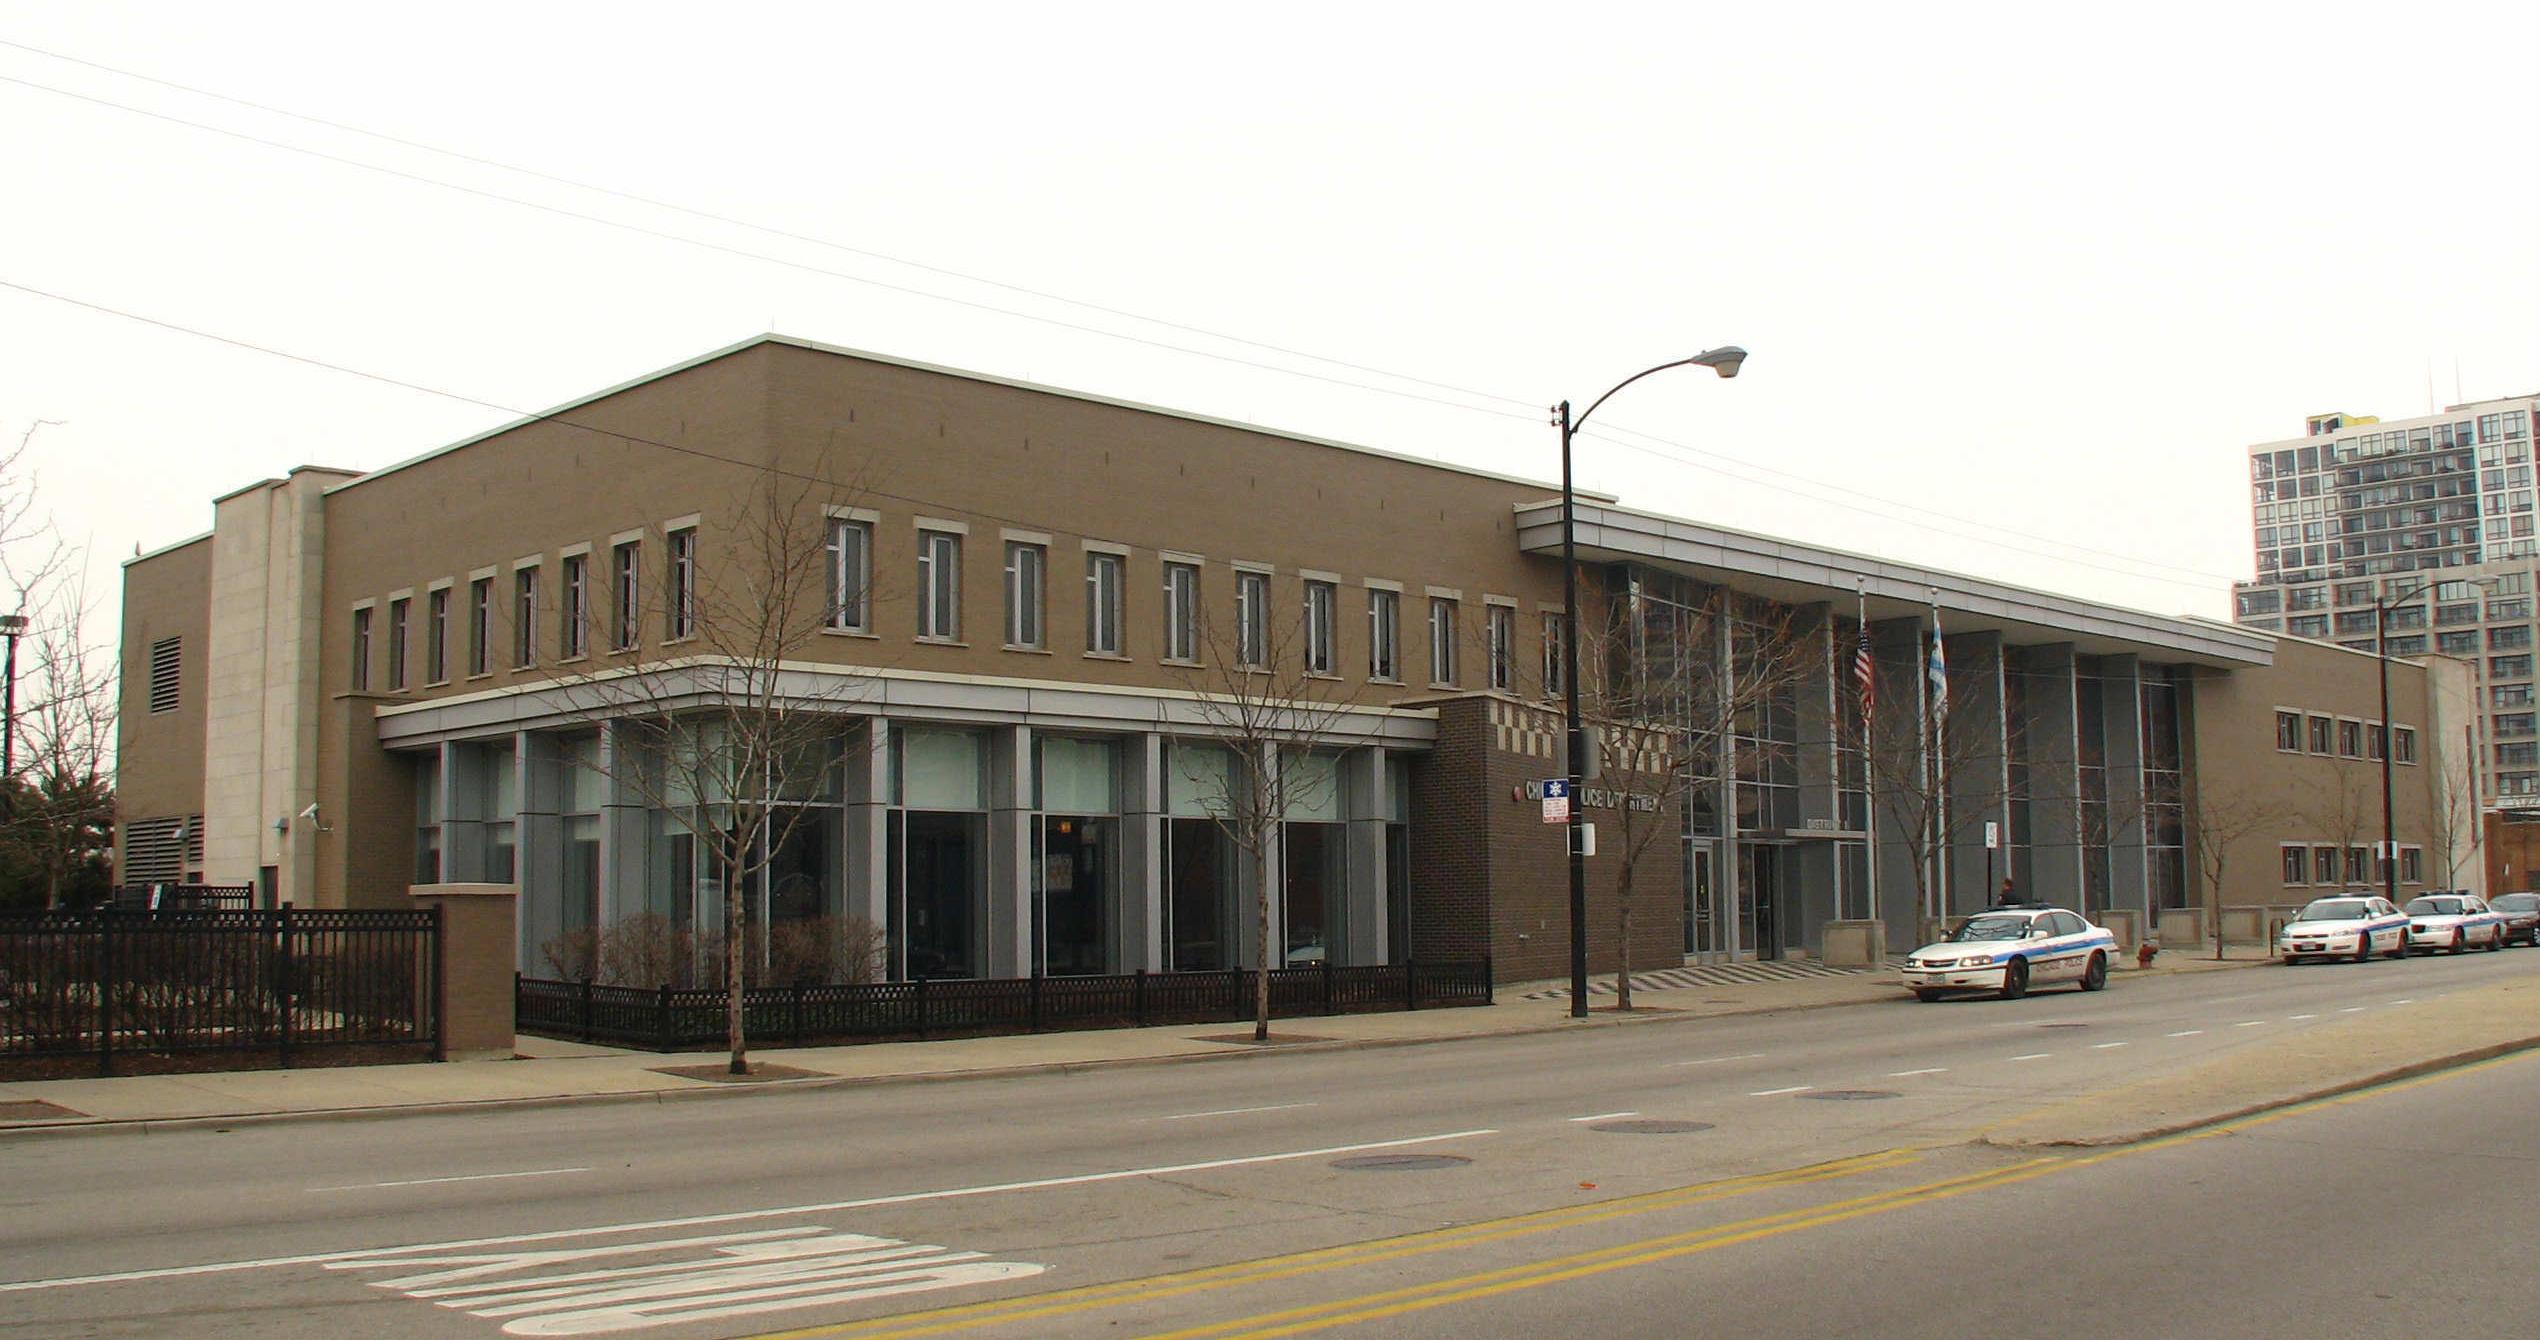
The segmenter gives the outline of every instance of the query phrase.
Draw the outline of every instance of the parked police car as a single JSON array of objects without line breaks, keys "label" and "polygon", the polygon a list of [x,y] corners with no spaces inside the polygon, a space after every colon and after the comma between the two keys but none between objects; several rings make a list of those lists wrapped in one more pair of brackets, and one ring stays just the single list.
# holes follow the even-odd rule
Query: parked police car
[{"label": "parked police car", "polygon": [[2404,958],[2408,950],[2409,917],[2381,896],[2354,895],[2314,899],[2279,931],[2276,950],[2287,965],[2304,958],[2351,956],[2355,962],[2368,962],[2374,954],[2385,953],[2394,958]]},{"label": "parked police car", "polygon": [[2495,951],[2503,948],[2508,934],[2508,917],[2491,911],[2480,897],[2465,890],[2425,894],[2410,900],[2403,909],[2410,919],[2408,934],[2410,949],[2427,953],[2446,951],[2457,954],[2474,945]]},{"label": "parked police car", "polygon": [[2033,986],[2069,982],[2088,992],[2103,989],[2116,943],[2114,934],[2069,911],[2036,903],[1993,908],[1971,917],[1946,939],[1913,951],[1903,970],[1903,981],[1922,1001],[1934,1001],[1950,993],[1981,992],[2016,1000]]}]

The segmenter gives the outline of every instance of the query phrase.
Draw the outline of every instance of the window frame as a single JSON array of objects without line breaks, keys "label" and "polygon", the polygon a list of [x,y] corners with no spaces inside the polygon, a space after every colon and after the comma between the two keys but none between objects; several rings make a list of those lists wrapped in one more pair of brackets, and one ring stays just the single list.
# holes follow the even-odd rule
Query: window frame
[{"label": "window frame", "polygon": [[350,637],[351,662],[349,683],[352,692],[368,692],[371,683],[370,664],[374,608],[366,604],[353,609],[353,625]]},{"label": "window frame", "polygon": [[1485,602],[1489,688],[1495,691],[1508,692],[1514,689],[1514,607],[1503,603]]},{"label": "window frame", "polygon": [[684,641],[697,635],[698,605],[698,582],[697,525],[691,524],[665,529],[666,577],[664,643]]},{"label": "window frame", "polygon": [[823,626],[830,631],[860,634],[872,633],[871,599],[872,579],[873,521],[859,516],[829,515],[824,536],[824,575],[828,586]]},{"label": "window frame", "polygon": [[1163,643],[1160,658],[1168,663],[1191,665],[1199,662],[1199,606],[1201,585],[1199,564],[1188,559],[1174,558],[1163,561],[1161,582]]},{"label": "window frame", "polygon": [[388,665],[387,686],[390,692],[403,692],[409,685],[409,656],[411,596],[391,598],[388,605]]},{"label": "window frame", "polygon": [[641,564],[641,538],[632,538],[614,542],[611,547],[612,564],[613,604],[610,649],[613,653],[624,653],[636,649],[640,636]]},{"label": "window frame", "polygon": [[529,564],[514,568],[513,617],[513,669],[529,669],[536,665],[539,621],[540,565]]},{"label": "window frame", "polygon": [[1368,678],[1371,682],[1397,684],[1402,682],[1399,639],[1401,591],[1386,587],[1368,586],[1367,612],[1369,632]]},{"label": "window frame", "polygon": [[491,648],[492,624],[491,595],[494,578],[489,575],[470,577],[469,582],[468,629],[468,678],[478,678],[491,674]]},{"label": "window frame", "polygon": [[1125,590],[1126,556],[1116,551],[1088,549],[1086,553],[1086,656],[1125,658],[1123,598]]},{"label": "window frame", "polygon": [[1437,687],[1456,687],[1459,668],[1456,642],[1461,601],[1433,594],[1429,598],[1428,623],[1430,670],[1430,684]]},{"label": "window frame", "polygon": [[450,587],[445,583],[427,591],[427,606],[425,618],[425,687],[448,683],[448,647],[447,630]]},{"label": "window frame", "polygon": [[1236,573],[1236,625],[1235,658],[1237,668],[1245,670],[1267,670],[1269,650],[1269,609],[1271,597],[1271,573],[1257,569],[1239,568]]},{"label": "window frame", "polygon": [[1008,539],[1005,543],[1004,585],[1004,646],[1010,650],[1037,651],[1046,650],[1046,611],[1047,545],[1024,540]]},{"label": "window frame", "polygon": [[561,588],[559,604],[559,659],[566,661],[578,660],[588,654],[588,551],[564,554],[561,560]]},{"label": "window frame", "polygon": [[935,643],[958,643],[961,634],[962,532],[937,527],[918,528],[918,564],[917,639]]}]

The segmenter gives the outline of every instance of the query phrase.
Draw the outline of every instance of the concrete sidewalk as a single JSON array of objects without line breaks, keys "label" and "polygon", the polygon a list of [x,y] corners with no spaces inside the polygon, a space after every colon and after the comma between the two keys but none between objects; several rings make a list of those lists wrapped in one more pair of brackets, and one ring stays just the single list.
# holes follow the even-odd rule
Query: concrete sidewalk
[{"label": "concrete sidewalk", "polygon": [[[522,1037],[515,1060],[219,1072],[0,1083],[0,1131],[139,1129],[162,1123],[212,1123],[404,1114],[574,1102],[663,1101],[817,1086],[986,1076],[1119,1065],[1234,1058],[1283,1051],[1400,1045],[1910,1000],[1889,971],[1865,972],[1774,981],[1635,986],[1635,1011],[1624,1016],[1599,994],[1586,1020],[1570,1018],[1564,982],[1503,985],[1496,1006],[1276,1020],[1273,1047],[1252,1045],[1247,1022],[839,1046],[752,1049],[752,1061],[768,1074],[743,1081],[698,1076],[721,1069],[720,1053],[654,1053]],[[2122,965],[2124,979],[2250,966],[2264,959],[2211,960],[2164,954],[2149,971]]]}]

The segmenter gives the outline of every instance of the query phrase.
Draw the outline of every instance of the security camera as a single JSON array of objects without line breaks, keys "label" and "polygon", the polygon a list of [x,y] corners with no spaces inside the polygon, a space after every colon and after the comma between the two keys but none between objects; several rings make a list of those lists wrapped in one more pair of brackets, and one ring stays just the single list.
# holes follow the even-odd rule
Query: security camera
[{"label": "security camera", "polygon": [[320,808],[319,803],[313,802],[299,812],[297,817],[307,819],[316,817]]}]

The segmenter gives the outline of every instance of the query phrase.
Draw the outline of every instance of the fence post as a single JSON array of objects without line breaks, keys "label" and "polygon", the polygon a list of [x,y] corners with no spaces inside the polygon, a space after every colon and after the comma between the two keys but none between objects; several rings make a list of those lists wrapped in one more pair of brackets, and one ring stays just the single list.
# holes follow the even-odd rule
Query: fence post
[{"label": "fence post", "polygon": [[1320,980],[1322,999],[1321,1013],[1327,1016],[1335,1013],[1334,978],[1333,966],[1327,951],[1326,956],[1320,963]]},{"label": "fence post", "polygon": [[928,978],[920,977],[916,979],[913,995],[916,1034],[922,1040],[928,1032],[927,989]]},{"label": "fence post", "polygon": [[580,1040],[587,1043],[594,1040],[596,1031],[595,981],[590,977],[585,977],[580,984]]},{"label": "fence post", "polygon": [[1483,960],[1484,1004],[1494,1003],[1495,989],[1492,958],[1486,951]]},{"label": "fence post", "polygon": [[1133,1026],[1143,1027],[1146,1021],[1148,982],[1148,972],[1145,968],[1136,969],[1133,987],[1133,999],[1132,1020]]},{"label": "fence post", "polygon": [[1416,1011],[1419,1007],[1416,960],[1407,957],[1403,964],[1405,981],[1404,986],[1405,1010]]},{"label": "fence post", "polygon": [[790,1015],[791,1034],[789,1039],[797,1045],[801,1044],[805,1029],[805,1021],[803,1001],[803,983],[798,979],[791,984]]},{"label": "fence post", "polygon": [[97,1000],[97,1021],[100,1043],[99,1063],[101,1076],[112,1075],[114,1027],[113,1009],[115,961],[113,953],[114,916],[109,912],[99,916],[99,950],[96,976]]},{"label": "fence post", "polygon": [[[447,995],[446,986],[447,969],[444,909],[437,902],[431,909],[427,965],[430,975],[428,982],[429,1002],[432,1030],[429,1053],[435,1061],[446,1061],[448,1057],[448,1028],[446,1018]],[[516,1013],[518,997],[516,984],[514,1007]]]},{"label": "fence post", "polygon": [[671,997],[672,988],[665,982],[657,989],[656,1002],[657,1015],[656,1023],[658,1050],[667,1052],[676,1051],[676,1039],[674,1035],[674,1017]]},{"label": "fence post", "polygon": [[1043,1015],[1042,975],[1036,973],[1029,979],[1028,998],[1028,1030],[1036,1033],[1041,1031]]},{"label": "fence post", "polygon": [[277,1048],[281,1067],[289,1069],[295,1008],[294,957],[292,939],[292,907],[285,901],[277,911],[277,922],[279,947],[275,988],[280,1014],[280,1022]]}]

